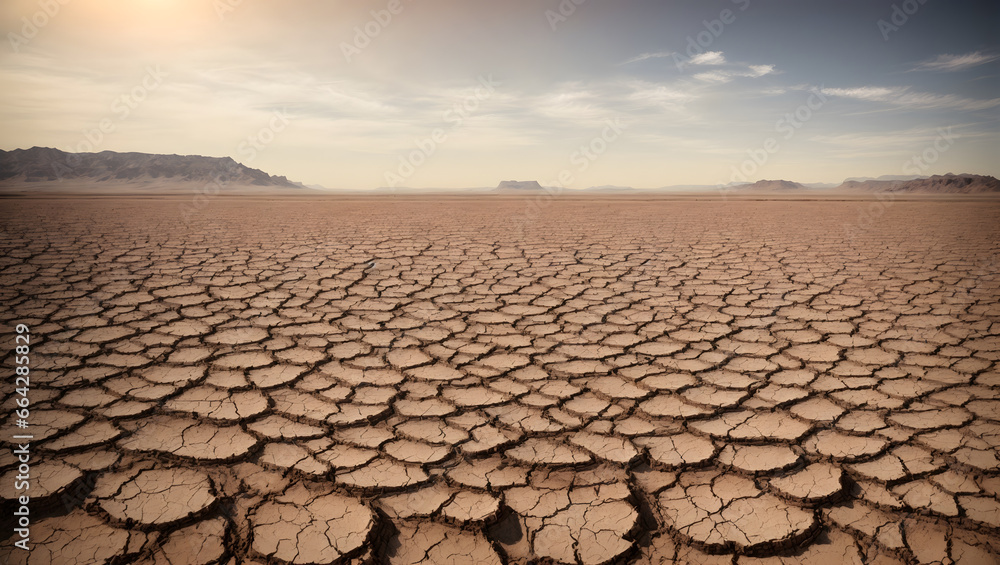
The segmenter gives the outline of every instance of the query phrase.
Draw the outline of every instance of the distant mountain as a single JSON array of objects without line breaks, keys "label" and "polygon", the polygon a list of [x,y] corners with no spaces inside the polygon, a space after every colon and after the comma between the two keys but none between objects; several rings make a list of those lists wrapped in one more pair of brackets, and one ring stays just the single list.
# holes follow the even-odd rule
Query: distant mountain
[{"label": "distant mountain", "polygon": [[875,181],[906,181],[927,178],[926,176],[914,175],[882,175],[876,178],[874,177],[853,177],[845,179],[844,183],[854,181],[854,182]]},{"label": "distant mountain", "polygon": [[626,186],[610,185],[603,185],[599,186],[594,186],[583,189],[587,191],[602,192],[613,192],[632,191],[636,190],[634,188]]},{"label": "distant mountain", "polygon": [[751,184],[736,186],[737,189],[743,191],[768,192],[780,192],[804,190],[810,190],[805,185],[787,180],[761,180]]},{"label": "distant mountain", "polygon": [[536,181],[501,181],[495,190],[507,190],[528,191],[533,190],[542,191],[543,189],[541,185]]},{"label": "distant mountain", "polygon": [[971,194],[1000,192],[1000,181],[996,177],[968,174],[955,175],[950,173],[946,175],[938,175],[910,180],[890,180],[846,181],[836,190],[859,192],[925,193],[948,194]]},{"label": "distant mountain", "polygon": [[709,192],[732,188],[749,184],[742,182],[732,182],[727,184],[688,184],[663,186],[651,189],[639,189],[642,190],[650,190],[656,192],[662,191],[679,192]]},{"label": "distant mountain", "polygon": [[147,154],[143,153],[103,151],[98,153],[69,153],[53,148],[34,147],[30,149],[19,149],[11,151],[0,151],[0,182],[5,183],[53,181],[67,180],[100,183],[122,183],[158,180],[163,181],[210,182],[220,179],[227,184],[248,186],[304,188],[301,184],[290,181],[285,176],[272,176],[262,171],[241,165],[229,157],[217,158],[212,157]]}]

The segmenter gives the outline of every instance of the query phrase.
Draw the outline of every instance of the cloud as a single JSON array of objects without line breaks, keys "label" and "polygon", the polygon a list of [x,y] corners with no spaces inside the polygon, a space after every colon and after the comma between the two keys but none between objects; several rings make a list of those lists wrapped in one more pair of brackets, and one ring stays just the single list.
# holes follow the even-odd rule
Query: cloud
[{"label": "cloud", "polygon": [[832,132],[810,136],[810,140],[825,145],[824,154],[837,159],[857,159],[890,157],[894,158],[911,151],[920,151],[942,136],[943,132],[963,141],[963,145],[979,142],[988,143],[995,138],[995,134],[988,126],[984,128],[982,123],[973,121],[950,124],[946,127],[937,126],[929,127],[920,126],[903,129],[887,129],[841,133]]},{"label": "cloud", "polygon": [[916,127],[902,130],[869,132],[855,132],[825,135],[821,134],[813,135],[810,139],[822,143],[841,147],[845,149],[855,149],[861,151],[890,148],[894,149],[910,147],[931,142],[941,134],[939,128]]},{"label": "cloud", "polygon": [[654,52],[650,53],[646,52],[639,55],[623,62],[619,65],[625,65],[643,61],[650,59],[659,58],[666,58],[671,56],[675,53],[671,52]]},{"label": "cloud", "polygon": [[733,77],[731,73],[724,71],[713,71],[709,72],[706,72],[695,74],[694,78],[705,82],[724,83],[731,81]]},{"label": "cloud", "polygon": [[671,85],[641,81],[635,81],[627,85],[628,90],[624,100],[646,108],[655,107],[677,111],[683,110],[684,106],[695,99],[696,95],[690,90]]},{"label": "cloud", "polygon": [[923,61],[909,71],[929,71],[950,72],[962,70],[988,63],[1000,59],[1000,55],[988,55],[978,51],[962,55],[941,54],[935,58]]},{"label": "cloud", "polygon": [[[718,51],[708,51],[710,52],[701,53],[689,59],[686,63],[696,65],[722,65],[727,62],[722,52]],[[627,65],[651,59],[666,58],[674,56],[675,52],[666,51],[664,52],[646,52],[620,63],[620,65]]]},{"label": "cloud", "polygon": [[912,91],[910,87],[885,87],[867,86],[855,88],[821,88],[824,94],[831,96],[883,103],[907,109],[945,109],[982,110],[1000,106],[1000,98],[985,100],[979,100],[964,98],[950,94],[943,95],[931,93]]},{"label": "cloud", "polygon": [[718,51],[710,51],[696,55],[690,59],[689,63],[697,65],[721,65],[726,63],[723,53]]},{"label": "cloud", "polygon": [[775,65],[750,65],[742,69],[734,69],[709,71],[695,74],[694,78],[705,82],[718,83],[725,83],[729,82],[735,78],[741,77],[756,78],[775,73]]}]

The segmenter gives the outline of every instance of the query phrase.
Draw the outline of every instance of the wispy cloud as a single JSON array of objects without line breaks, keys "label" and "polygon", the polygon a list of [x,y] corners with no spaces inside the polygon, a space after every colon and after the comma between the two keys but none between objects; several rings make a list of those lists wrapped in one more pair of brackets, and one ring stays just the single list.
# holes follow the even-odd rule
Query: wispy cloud
[{"label": "wispy cloud", "polygon": [[694,78],[703,81],[713,83],[726,83],[736,78],[742,77],[757,78],[775,73],[775,65],[750,65],[743,68],[735,69],[723,69],[699,73],[694,75]]},{"label": "wispy cloud", "polygon": [[623,100],[633,103],[641,108],[658,108],[676,111],[682,111],[687,104],[696,98],[693,91],[673,85],[646,82],[642,81],[634,81],[627,85],[628,91]]},{"label": "wispy cloud", "polygon": [[939,128],[909,128],[901,130],[892,131],[860,132],[854,132],[831,135],[825,135],[821,134],[810,136],[811,140],[847,149],[855,149],[863,152],[878,149],[892,149],[905,148],[930,142],[940,135]]},{"label": "wispy cloud", "polygon": [[962,70],[989,63],[1000,59],[1000,55],[995,54],[991,55],[976,51],[976,52],[960,55],[943,54],[931,59],[923,61],[909,71],[927,71],[950,72]]},{"label": "wispy cloud", "polygon": [[742,76],[759,77],[775,73],[775,65],[749,65],[750,73]]},{"label": "wispy cloud", "polygon": [[721,65],[726,63],[726,61],[723,53],[718,51],[710,51],[696,55],[690,59],[689,63],[697,65]]},{"label": "wispy cloud", "polygon": [[626,65],[635,63],[651,59],[672,57],[671,56],[675,53],[671,52],[648,52],[644,53],[620,63],[620,65]]},{"label": "wispy cloud", "polygon": [[855,88],[821,88],[824,94],[831,96],[883,103],[907,109],[943,109],[982,110],[1000,106],[1000,98],[981,100],[965,98],[951,94],[938,94],[914,91],[909,87],[888,87],[866,86]]},{"label": "wispy cloud", "polygon": [[885,158],[921,151],[941,136],[943,132],[956,139],[960,139],[966,144],[991,140],[995,136],[990,129],[977,122],[963,122],[945,126],[904,128],[896,130],[874,130],[833,134],[819,134],[810,136],[809,140],[825,145],[824,153],[832,158],[844,159]]}]

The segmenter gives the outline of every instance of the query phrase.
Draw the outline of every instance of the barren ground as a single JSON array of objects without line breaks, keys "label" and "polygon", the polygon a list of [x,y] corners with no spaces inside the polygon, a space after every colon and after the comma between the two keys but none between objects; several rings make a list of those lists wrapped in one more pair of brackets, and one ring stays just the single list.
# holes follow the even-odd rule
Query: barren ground
[{"label": "barren ground", "polygon": [[208,199],[183,223],[179,207],[191,198],[53,198],[0,199],[0,314],[4,334],[0,474],[2,540],[11,536],[16,459],[13,331],[18,322],[31,327],[31,553],[0,542],[3,563],[302,564],[692,563],[758,565],[785,563],[997,563],[1000,558],[1000,206],[997,201],[683,201],[600,198],[549,201],[526,217],[524,198]]}]

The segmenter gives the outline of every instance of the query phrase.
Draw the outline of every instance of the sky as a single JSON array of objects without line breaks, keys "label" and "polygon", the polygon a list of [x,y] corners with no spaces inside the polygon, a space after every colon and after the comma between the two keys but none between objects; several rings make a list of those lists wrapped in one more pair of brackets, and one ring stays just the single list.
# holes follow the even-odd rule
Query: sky
[{"label": "sky", "polygon": [[995,0],[539,0],[131,0],[4,0],[0,8],[0,81],[0,149],[46,146],[74,152],[117,151],[231,157],[245,165],[308,184],[355,189],[382,187],[450,188],[494,186],[502,180],[537,180],[544,185],[564,187],[710,185],[766,179],[837,183],[849,177],[959,173],[1000,175],[1000,7]]}]

